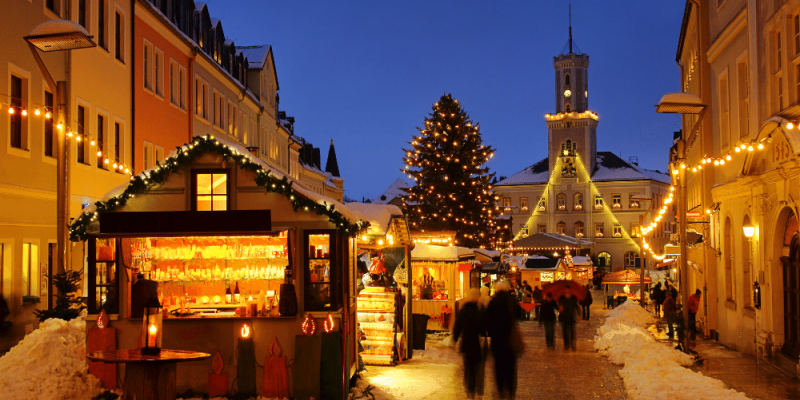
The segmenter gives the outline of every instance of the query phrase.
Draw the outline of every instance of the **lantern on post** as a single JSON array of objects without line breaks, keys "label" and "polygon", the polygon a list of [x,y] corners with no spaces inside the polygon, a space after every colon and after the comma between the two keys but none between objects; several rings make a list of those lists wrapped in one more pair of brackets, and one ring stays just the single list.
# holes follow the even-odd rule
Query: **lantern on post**
[{"label": "lantern on post", "polygon": [[162,335],[162,320],[161,305],[157,298],[152,298],[145,303],[143,318],[143,326],[144,338],[141,353],[145,355],[157,355],[161,353]]}]

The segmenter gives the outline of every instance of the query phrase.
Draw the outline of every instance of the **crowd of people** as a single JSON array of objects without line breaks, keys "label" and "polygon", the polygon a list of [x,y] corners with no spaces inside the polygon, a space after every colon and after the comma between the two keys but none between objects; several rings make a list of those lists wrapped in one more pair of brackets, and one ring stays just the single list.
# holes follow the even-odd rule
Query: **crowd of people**
[{"label": "crowd of people", "polygon": [[[463,356],[465,388],[470,398],[483,393],[483,373],[486,360],[490,353],[494,363],[494,371],[497,390],[501,398],[513,398],[516,392],[517,374],[517,362],[525,347],[517,321],[530,319],[531,310],[534,310],[534,317],[544,329],[548,349],[555,349],[556,345],[555,335],[557,322],[561,324],[564,349],[568,351],[576,351],[576,327],[579,316],[585,320],[589,320],[589,308],[592,303],[591,294],[585,295],[581,301],[567,288],[555,298],[551,292],[544,292],[538,287],[532,288],[526,281],[514,288],[505,281],[494,284],[495,295],[491,296],[489,287],[476,288],[470,289],[456,319],[453,329],[453,343],[460,343],[459,349]],[[528,304],[536,304],[536,307],[524,307]]]}]

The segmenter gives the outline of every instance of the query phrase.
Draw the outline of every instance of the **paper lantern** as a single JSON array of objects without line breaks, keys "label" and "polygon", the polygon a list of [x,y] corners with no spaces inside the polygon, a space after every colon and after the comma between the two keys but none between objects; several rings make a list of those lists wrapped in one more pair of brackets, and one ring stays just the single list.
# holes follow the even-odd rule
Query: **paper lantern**
[{"label": "paper lantern", "polygon": [[334,320],[330,312],[328,312],[327,316],[324,322],[323,327],[325,332],[328,333],[332,332],[334,328]]},{"label": "paper lantern", "polygon": [[310,313],[307,313],[304,320],[302,324],[302,331],[304,335],[309,336],[313,336],[316,331],[316,320],[312,317]]}]

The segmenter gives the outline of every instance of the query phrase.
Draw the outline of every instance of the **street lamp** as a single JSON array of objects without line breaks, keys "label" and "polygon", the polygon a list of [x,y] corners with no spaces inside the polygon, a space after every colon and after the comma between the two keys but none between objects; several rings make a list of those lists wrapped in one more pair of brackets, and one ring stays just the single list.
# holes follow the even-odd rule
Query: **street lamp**
[{"label": "street lamp", "polygon": [[67,96],[66,81],[55,82],[37,51],[48,52],[87,48],[96,46],[87,30],[77,23],[67,20],[50,20],[37,25],[29,34],[23,38],[27,42],[33,56],[47,83],[54,92],[57,103],[53,114],[56,122],[62,128],[57,130],[57,268],[59,273],[66,272],[67,233],[69,210],[69,185],[68,162],[69,151],[66,142],[65,128],[66,124]]},{"label": "street lamp", "polygon": [[645,214],[649,212],[652,205],[652,198],[642,194],[632,195],[630,199],[639,202],[650,202],[644,214],[639,215],[639,223],[637,228],[640,241],[640,252],[639,256],[640,264],[640,304],[644,309],[645,305],[645,293],[644,286],[645,278],[644,235],[642,228],[644,221]]},{"label": "street lamp", "polygon": [[688,345],[688,267],[687,259],[688,253],[686,240],[687,222],[686,216],[687,212],[688,194],[686,188],[686,178],[687,172],[686,159],[694,142],[700,125],[707,110],[707,107],[699,96],[689,93],[678,92],[665,94],[656,107],[656,112],[665,113],[697,115],[697,120],[688,135],[685,131],[681,129],[681,137],[674,146],[674,153],[670,165],[670,175],[678,178],[679,183],[678,188],[678,204],[680,251],[680,287],[681,291],[683,320],[687,322],[684,326],[683,344],[684,352],[689,352]]}]

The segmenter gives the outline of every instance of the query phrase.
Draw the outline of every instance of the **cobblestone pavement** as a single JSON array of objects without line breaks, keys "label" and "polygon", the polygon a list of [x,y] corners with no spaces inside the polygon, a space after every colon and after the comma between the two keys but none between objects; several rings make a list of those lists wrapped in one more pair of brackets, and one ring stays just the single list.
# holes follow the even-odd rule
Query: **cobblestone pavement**
[{"label": "cobblestone pavement", "polygon": [[[546,348],[543,328],[535,321],[522,321],[519,326],[527,349],[518,362],[518,399],[626,399],[622,381],[617,372],[622,368],[613,365],[593,350],[593,337],[596,330],[604,321],[607,311],[602,309],[601,294],[596,293],[590,321],[580,321],[577,328],[577,351],[564,351],[559,326],[556,333],[557,349],[551,351]],[[428,340],[425,351],[415,350],[413,358],[393,367],[367,366],[368,371],[362,376],[391,398],[414,400],[443,399],[463,399],[467,397],[462,382],[461,356],[456,349],[440,345],[432,340]],[[498,399],[495,389],[492,360],[490,356],[485,369],[485,393],[483,399]]]}]

